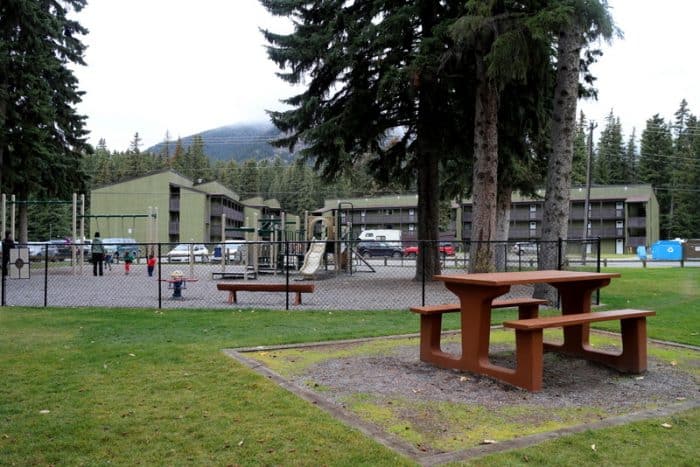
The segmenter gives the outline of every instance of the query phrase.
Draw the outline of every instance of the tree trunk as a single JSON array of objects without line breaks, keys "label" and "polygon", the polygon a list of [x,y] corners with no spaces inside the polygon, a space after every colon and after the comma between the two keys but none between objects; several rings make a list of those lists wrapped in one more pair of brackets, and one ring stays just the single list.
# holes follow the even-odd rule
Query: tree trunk
[{"label": "tree trunk", "polygon": [[474,154],[473,181],[473,201],[471,227],[471,242],[469,272],[489,272],[494,270],[493,246],[490,242],[496,239],[496,211],[498,160],[498,147],[497,128],[498,94],[495,86],[486,76],[485,64],[482,56],[477,58],[477,81],[475,113]]},{"label": "tree trunk", "polygon": [[509,236],[510,212],[512,192],[512,185],[501,180],[498,185],[497,202],[496,229],[496,233],[495,238],[497,242],[495,250],[495,262],[497,271],[507,271],[508,240]]},{"label": "tree trunk", "polygon": [[[557,73],[550,134],[552,149],[548,162],[542,229],[542,240],[545,242],[540,249],[539,269],[557,269],[557,239],[567,239],[570,201],[571,176],[573,153],[573,148],[576,131],[576,112],[578,96],[580,51],[584,42],[582,32],[578,26],[574,25],[570,29],[559,34],[557,57]],[[547,299],[554,303],[554,290],[538,284],[535,290],[536,296]]]},{"label": "tree trunk", "polygon": [[419,155],[418,166],[418,202],[417,207],[418,221],[418,240],[426,240],[419,244],[419,252],[417,257],[416,266],[415,280],[422,281],[424,272],[426,281],[432,280],[433,275],[441,273],[437,247],[439,236],[438,226],[439,222],[439,188],[437,183],[439,172],[439,160],[428,153]]}]

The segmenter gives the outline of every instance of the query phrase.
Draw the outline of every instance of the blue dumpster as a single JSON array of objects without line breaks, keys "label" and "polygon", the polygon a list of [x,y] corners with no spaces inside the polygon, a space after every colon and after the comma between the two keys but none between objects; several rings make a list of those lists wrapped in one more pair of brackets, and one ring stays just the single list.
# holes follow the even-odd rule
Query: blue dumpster
[{"label": "blue dumpster", "polygon": [[679,261],[683,259],[683,250],[681,241],[671,240],[662,240],[653,244],[651,248],[651,255],[654,260],[660,260]]}]

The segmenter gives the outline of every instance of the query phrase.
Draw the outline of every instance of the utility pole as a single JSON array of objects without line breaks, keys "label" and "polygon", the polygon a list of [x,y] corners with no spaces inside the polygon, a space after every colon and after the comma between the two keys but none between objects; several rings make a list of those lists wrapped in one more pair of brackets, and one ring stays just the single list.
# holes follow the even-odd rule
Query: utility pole
[{"label": "utility pole", "polygon": [[584,266],[585,264],[588,246],[586,241],[588,237],[589,211],[590,205],[591,179],[593,152],[593,132],[597,125],[594,121],[590,121],[589,125],[588,146],[586,177],[586,193],[584,205],[583,221],[582,248],[582,258]]}]

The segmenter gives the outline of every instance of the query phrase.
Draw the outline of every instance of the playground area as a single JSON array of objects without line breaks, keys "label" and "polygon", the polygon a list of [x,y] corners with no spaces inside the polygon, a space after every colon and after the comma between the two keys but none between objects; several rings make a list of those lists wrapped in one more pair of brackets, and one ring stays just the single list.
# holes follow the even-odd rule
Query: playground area
[{"label": "playground area", "polygon": [[[228,273],[237,275],[237,279],[222,279],[216,274],[222,270],[220,265],[202,263],[184,264],[161,263],[159,281],[158,270],[153,277],[148,276],[145,263],[131,265],[131,272],[127,276],[121,263],[105,269],[103,276],[92,276],[92,265],[86,264],[74,272],[69,261],[46,269],[47,277],[43,268],[33,264],[27,279],[6,279],[6,302],[8,306],[43,306],[46,291],[46,305],[64,307],[91,306],[118,307],[179,308],[264,308],[284,309],[287,303],[286,293],[269,292],[240,292],[237,305],[228,303],[228,294],[217,289],[217,284],[221,282],[271,284],[287,284],[286,274],[258,274],[256,278],[243,279],[243,266],[227,266]],[[331,270],[318,271],[313,280],[305,280],[299,271],[289,272],[289,283],[314,283],[314,292],[304,294],[301,305],[292,305],[294,295],[290,293],[290,310],[313,309],[361,310],[374,309],[406,309],[422,302],[423,283],[415,280],[415,261],[399,259],[369,259],[374,271],[358,270],[351,273],[336,274]],[[440,303],[452,300],[451,294],[442,283],[425,282],[425,302]],[[179,298],[173,298],[174,290],[169,280],[174,273],[181,273],[187,280]],[[526,293],[514,286],[513,295]]]}]

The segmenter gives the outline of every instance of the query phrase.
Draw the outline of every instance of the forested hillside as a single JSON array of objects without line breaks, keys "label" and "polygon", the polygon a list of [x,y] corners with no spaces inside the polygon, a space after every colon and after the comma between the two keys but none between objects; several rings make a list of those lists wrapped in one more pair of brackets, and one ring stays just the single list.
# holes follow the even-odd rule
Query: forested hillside
[{"label": "forested hillside", "polygon": [[164,154],[170,157],[174,156],[177,144],[186,149],[192,145],[196,136],[200,136],[204,142],[204,151],[211,160],[230,160],[243,161],[247,159],[272,159],[278,156],[283,160],[289,162],[292,158],[290,152],[283,148],[276,148],[268,142],[279,137],[281,132],[269,123],[260,123],[256,124],[246,124],[225,126],[205,131],[196,135],[191,135],[176,140],[164,141],[144,151],[156,154]]}]

